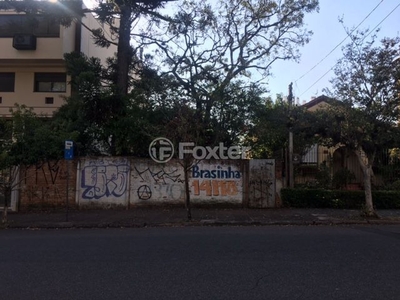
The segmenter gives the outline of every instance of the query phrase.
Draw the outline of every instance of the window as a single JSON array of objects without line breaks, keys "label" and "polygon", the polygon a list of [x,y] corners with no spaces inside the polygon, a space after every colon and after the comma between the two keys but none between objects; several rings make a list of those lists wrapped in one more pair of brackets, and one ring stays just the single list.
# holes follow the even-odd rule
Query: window
[{"label": "window", "polygon": [[54,98],[52,97],[45,97],[45,104],[53,104],[54,102]]},{"label": "window", "polygon": [[35,73],[34,86],[34,91],[37,92],[66,92],[66,73]]},{"label": "window", "polygon": [[15,84],[15,73],[0,73],[0,92],[14,92]]},{"label": "window", "polygon": [[25,15],[1,15],[0,22],[0,37],[12,37],[16,34],[32,34],[38,37],[60,37],[60,25],[54,21],[46,19],[42,16],[36,16],[36,17]]},{"label": "window", "polygon": [[318,161],[318,146],[319,145],[315,144],[314,145],[307,149],[307,151],[305,155],[303,155],[302,159],[302,163],[307,164],[316,164]]},{"label": "window", "polygon": [[2,104],[2,97],[0,97],[0,104]]}]

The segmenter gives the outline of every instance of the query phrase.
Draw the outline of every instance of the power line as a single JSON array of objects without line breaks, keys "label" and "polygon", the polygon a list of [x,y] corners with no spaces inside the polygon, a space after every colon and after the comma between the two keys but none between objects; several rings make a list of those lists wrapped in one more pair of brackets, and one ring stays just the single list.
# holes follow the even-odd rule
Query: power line
[{"label": "power line", "polygon": [[[331,54],[350,36],[346,35],[346,37],[338,44],[324,57],[308,71],[296,80],[295,81],[296,83],[299,79],[300,80],[308,74],[314,69],[321,63]],[[383,1],[384,0],[381,0],[371,11],[356,27],[352,30],[350,34],[354,32],[372,13],[378,8]]]},{"label": "power line", "polygon": [[[400,5],[400,3],[385,16],[374,28],[374,29],[369,32],[364,38],[364,39],[369,35],[380,25],[397,9]],[[300,97],[308,91],[323,78],[332,70],[333,70],[337,63],[335,63],[331,68],[320,77],[306,90],[300,95]]]},{"label": "power line", "polygon": [[391,15],[400,5],[400,3],[387,15],[386,16],[386,17],[379,22],[364,38],[364,39],[372,33],[376,29]]}]

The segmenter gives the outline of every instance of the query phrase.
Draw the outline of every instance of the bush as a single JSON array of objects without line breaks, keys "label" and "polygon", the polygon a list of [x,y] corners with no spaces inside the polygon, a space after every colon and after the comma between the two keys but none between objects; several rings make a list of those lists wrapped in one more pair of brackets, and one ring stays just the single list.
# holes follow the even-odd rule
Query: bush
[{"label": "bush", "polygon": [[343,189],[346,185],[350,183],[354,180],[356,179],[355,174],[351,171],[346,168],[343,168],[338,171],[333,175],[332,182],[333,188],[338,189]]},{"label": "bush", "polygon": [[397,180],[395,181],[391,184],[387,186],[387,189],[391,190],[400,191],[400,180]]},{"label": "bush", "polygon": [[372,192],[374,204],[376,208],[381,209],[399,209],[400,207],[400,191],[385,191],[381,190],[383,191],[374,191]]},{"label": "bush", "polygon": [[[288,189],[286,188],[281,190],[281,194],[283,205],[287,207],[300,208],[327,208],[350,209],[362,209],[365,203],[365,196],[364,191],[327,190],[319,189]],[[373,191],[372,195],[373,197],[374,205],[376,209],[400,209],[400,191]]]}]

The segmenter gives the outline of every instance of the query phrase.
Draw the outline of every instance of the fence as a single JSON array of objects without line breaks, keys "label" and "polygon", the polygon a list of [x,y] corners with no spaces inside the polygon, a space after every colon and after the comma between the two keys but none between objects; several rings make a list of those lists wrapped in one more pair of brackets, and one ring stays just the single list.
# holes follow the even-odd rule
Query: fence
[{"label": "fence", "polygon": [[[354,152],[343,147],[332,148],[328,148],[316,145],[310,148],[305,155],[303,155],[297,164],[295,164],[294,174],[296,186],[310,186],[339,189],[347,188],[352,189],[363,189],[363,175],[359,160]],[[373,163],[373,180],[372,184],[374,189],[395,189],[400,179],[400,149],[388,149],[381,151],[377,154]],[[367,158],[363,156],[364,161]]]}]

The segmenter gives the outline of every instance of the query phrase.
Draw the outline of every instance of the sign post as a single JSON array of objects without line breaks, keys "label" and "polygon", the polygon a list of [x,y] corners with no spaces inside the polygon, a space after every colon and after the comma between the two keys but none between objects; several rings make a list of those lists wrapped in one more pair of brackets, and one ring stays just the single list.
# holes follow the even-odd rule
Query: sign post
[{"label": "sign post", "polygon": [[74,154],[73,152],[74,148],[73,141],[69,140],[66,140],[65,142],[64,155],[64,159],[66,160],[67,168],[67,174],[66,193],[66,222],[68,222],[68,218],[69,202],[69,161],[74,159]]}]

